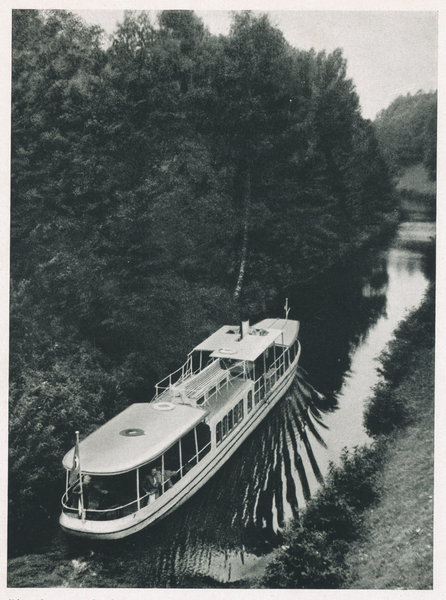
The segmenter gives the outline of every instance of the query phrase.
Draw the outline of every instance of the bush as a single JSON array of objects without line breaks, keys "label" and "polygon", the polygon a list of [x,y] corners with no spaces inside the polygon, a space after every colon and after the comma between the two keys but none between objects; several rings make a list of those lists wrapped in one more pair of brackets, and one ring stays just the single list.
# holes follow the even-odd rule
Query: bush
[{"label": "bush", "polygon": [[367,401],[364,412],[363,422],[368,435],[375,438],[381,435],[387,435],[393,431],[409,424],[411,420],[411,414],[402,396],[395,391],[409,371],[413,363],[418,358],[414,354],[414,348],[429,348],[433,346],[435,341],[435,286],[432,282],[426,293],[423,303],[402,322],[394,333],[394,337],[388,345],[386,350],[382,352],[378,359],[381,365],[378,370],[384,379],[374,389],[374,396]]},{"label": "bush", "polygon": [[340,587],[344,579],[344,566],[343,557],[346,552],[346,544],[339,542],[329,544],[326,533],[310,531],[301,528],[294,537],[290,546],[281,551],[277,556],[267,567],[263,583],[267,588],[322,589],[335,589]]},{"label": "bush", "polygon": [[324,485],[315,497],[310,500],[299,521],[294,521],[286,533],[287,547],[281,551],[267,568],[263,583],[264,587],[277,588],[334,589],[341,587],[345,577],[344,557],[348,551],[350,542],[358,538],[361,531],[363,510],[378,500],[380,495],[379,474],[385,455],[385,442],[379,442],[370,447],[355,448],[353,452],[343,449],[340,466],[330,465],[329,473]]},{"label": "bush", "polygon": [[387,435],[396,429],[406,426],[411,420],[410,413],[405,403],[398,394],[395,393],[388,384],[379,383],[374,389],[375,395],[367,400],[364,411],[363,423],[367,433],[370,437],[376,438],[382,435]]}]

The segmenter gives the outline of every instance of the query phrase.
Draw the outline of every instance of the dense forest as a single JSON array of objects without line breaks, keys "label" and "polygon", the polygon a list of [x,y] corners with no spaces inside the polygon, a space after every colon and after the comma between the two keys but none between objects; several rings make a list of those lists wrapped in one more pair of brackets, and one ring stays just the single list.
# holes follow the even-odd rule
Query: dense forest
[{"label": "dense forest", "polygon": [[291,286],[308,281],[395,223],[395,199],[388,171],[371,122],[361,117],[358,97],[340,49],[330,54],[293,49],[266,16],[235,13],[229,35],[213,37],[193,11],[162,11],[154,24],[146,13],[126,13],[107,46],[103,31],[64,11],[13,10],[12,53],[10,375],[9,539],[29,538],[47,525],[57,511],[62,486],[61,457],[73,445],[75,429],[85,435],[130,403],[150,399],[154,382],[179,366],[190,348],[221,324],[262,314],[275,302],[281,302]]},{"label": "dense forest", "polygon": [[436,219],[437,119],[437,92],[424,93],[420,91],[413,95],[400,96],[393,101],[388,108],[380,112],[373,124],[381,151],[389,167],[390,172],[396,185],[396,195],[402,218],[406,221],[414,220],[419,221],[426,220],[431,221]]},{"label": "dense forest", "polygon": [[404,169],[422,163],[432,181],[436,181],[437,145],[437,92],[424,93],[420,91],[413,95],[400,96],[393,101],[388,108],[381,111],[374,122],[374,127],[382,153],[393,175],[400,175]]}]

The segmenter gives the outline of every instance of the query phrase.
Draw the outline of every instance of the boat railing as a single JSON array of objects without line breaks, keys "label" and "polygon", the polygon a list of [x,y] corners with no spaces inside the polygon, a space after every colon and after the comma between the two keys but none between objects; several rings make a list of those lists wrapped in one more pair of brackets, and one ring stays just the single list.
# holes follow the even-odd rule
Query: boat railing
[{"label": "boat railing", "polygon": [[172,385],[180,383],[184,380],[189,377],[193,374],[192,369],[192,360],[190,356],[187,361],[178,369],[166,377],[155,385],[155,396],[152,400],[158,400],[160,395],[164,394]]},{"label": "boat railing", "polygon": [[[212,442],[208,442],[194,455],[184,464],[177,469],[169,471],[169,477],[164,480],[161,486],[160,492],[149,492],[124,504],[115,503],[113,505],[103,509],[87,507],[84,511],[84,517],[88,520],[111,520],[120,518],[136,512],[154,501],[158,497],[174,485],[191,470],[194,466],[198,464],[210,450]],[[77,501],[79,496],[72,493],[77,484],[69,487],[62,497],[62,506],[65,513],[81,518],[83,513],[79,508]]]},{"label": "boat railing", "polygon": [[[145,498],[146,498],[151,494],[147,494],[124,504],[116,504],[110,507],[104,509],[92,508],[87,507],[84,511],[84,515],[87,520],[110,520],[119,518],[138,511],[143,504]],[[63,495],[62,506],[65,513],[78,516],[82,516],[78,506],[70,506],[70,498],[67,492]]]},{"label": "boat railing", "polygon": [[[288,347],[280,355],[271,365],[267,372],[255,381],[254,392],[255,404],[258,404],[279,380],[285,373],[292,363]],[[297,340],[298,347],[294,361],[299,358],[301,349],[300,344]]]},{"label": "boat railing", "polygon": [[[88,520],[112,520],[120,518],[136,512],[154,501],[160,494],[153,492],[148,492],[138,498],[133,499],[125,504],[115,504],[109,507],[101,509],[87,507],[84,511],[84,517]],[[82,517],[81,511],[78,506],[72,506],[72,500],[78,497],[70,496],[67,490],[62,499],[62,506],[65,513]],[[173,474],[164,483],[162,487],[162,492],[172,487],[173,483],[171,480],[180,473],[180,470],[173,472]]]}]

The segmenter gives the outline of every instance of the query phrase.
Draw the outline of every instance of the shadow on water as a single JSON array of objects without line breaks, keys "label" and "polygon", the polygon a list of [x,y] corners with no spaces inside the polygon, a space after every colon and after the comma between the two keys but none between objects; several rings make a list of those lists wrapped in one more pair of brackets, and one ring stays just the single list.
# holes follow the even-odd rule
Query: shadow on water
[{"label": "shadow on water", "polygon": [[337,402],[336,397],[350,371],[352,353],[366,338],[370,329],[386,311],[386,294],[389,281],[386,252],[380,249],[369,249],[358,253],[348,265],[342,265],[332,269],[310,283],[295,286],[289,290],[289,299],[292,310],[290,316],[301,321],[300,337],[302,345],[302,365],[308,373],[309,381],[329,399],[335,408]]}]

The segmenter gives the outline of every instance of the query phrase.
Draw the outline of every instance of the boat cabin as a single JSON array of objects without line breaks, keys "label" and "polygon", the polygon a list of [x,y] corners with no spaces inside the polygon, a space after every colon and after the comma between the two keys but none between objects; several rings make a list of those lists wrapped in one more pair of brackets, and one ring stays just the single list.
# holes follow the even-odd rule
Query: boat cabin
[{"label": "boat cabin", "polygon": [[[83,491],[85,516],[90,519],[114,519],[136,511],[154,500],[177,482],[206,456],[211,447],[210,426],[204,423],[206,413],[190,406],[179,406],[151,403],[139,403],[130,406],[81,442],[79,449],[79,456],[82,473],[89,476]],[[73,463],[74,453],[73,449],[63,458],[63,464],[67,471],[67,489],[64,499],[64,511],[76,514],[79,509],[79,482],[68,486],[68,473]],[[154,469],[158,480],[156,486],[145,484]]]}]

